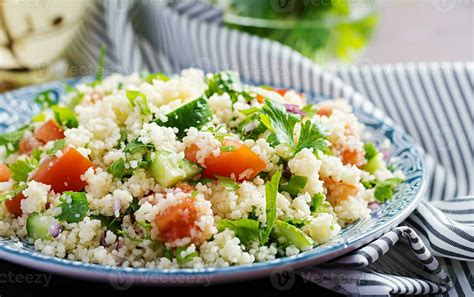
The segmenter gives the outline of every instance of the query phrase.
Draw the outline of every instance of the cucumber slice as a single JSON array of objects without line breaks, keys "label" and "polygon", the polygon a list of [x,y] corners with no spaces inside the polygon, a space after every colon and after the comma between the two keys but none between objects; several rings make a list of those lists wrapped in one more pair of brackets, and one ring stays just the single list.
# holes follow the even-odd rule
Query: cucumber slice
[{"label": "cucumber slice", "polygon": [[372,174],[373,174],[379,169],[383,168],[384,166],[383,160],[381,159],[380,154],[378,154],[370,159],[362,168],[364,170]]},{"label": "cucumber slice", "polygon": [[200,127],[212,120],[212,113],[206,97],[200,97],[183,105],[179,107],[167,114],[167,122],[162,122],[161,120],[157,120],[156,123],[162,126],[171,127],[175,127],[179,129],[177,134],[178,138],[183,138],[186,134],[186,130],[192,127],[200,128]]},{"label": "cucumber slice", "polygon": [[302,231],[296,227],[290,224],[283,221],[277,220],[272,232],[274,237],[279,238],[283,238],[288,245],[292,244],[301,250],[313,246],[313,240],[307,235]]},{"label": "cucumber slice", "polygon": [[174,153],[163,151],[156,151],[155,156],[151,164],[151,172],[156,181],[161,185],[165,187],[170,187],[181,181],[187,180],[193,177],[202,172],[202,168],[196,164],[191,162],[187,160],[178,160],[178,156]]},{"label": "cucumber slice", "polygon": [[48,215],[43,215],[38,212],[34,212],[29,215],[26,222],[26,226],[27,234],[29,238],[35,240],[39,239],[48,240],[53,240],[52,232],[58,227],[59,222],[54,218]]}]

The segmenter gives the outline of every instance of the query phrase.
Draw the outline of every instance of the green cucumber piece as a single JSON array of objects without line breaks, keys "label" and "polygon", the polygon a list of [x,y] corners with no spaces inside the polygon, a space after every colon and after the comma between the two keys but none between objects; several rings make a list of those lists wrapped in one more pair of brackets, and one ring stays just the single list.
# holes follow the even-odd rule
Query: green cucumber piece
[{"label": "green cucumber piece", "polygon": [[313,240],[307,235],[302,231],[296,227],[288,223],[283,221],[277,220],[272,232],[274,237],[279,238],[284,238],[288,245],[292,244],[301,250],[305,249],[313,245]]},{"label": "green cucumber piece", "polygon": [[53,228],[59,223],[56,219],[51,216],[42,214],[38,212],[34,212],[29,215],[27,219],[26,224],[27,236],[31,239],[35,240],[39,239],[48,240],[52,240],[53,238],[50,231],[52,227]]},{"label": "green cucumber piece", "polygon": [[287,192],[291,197],[295,197],[300,193],[302,192],[308,181],[308,177],[303,176],[293,175],[287,183],[283,184],[281,184],[279,190],[282,191]]},{"label": "green cucumber piece", "polygon": [[170,187],[181,181],[187,180],[201,173],[203,169],[198,165],[187,160],[177,160],[176,154],[170,152],[162,151],[156,151],[155,156],[150,166],[151,172],[156,181],[161,185],[165,187]]},{"label": "green cucumber piece", "polygon": [[163,123],[160,119],[155,122],[159,125],[167,127],[174,127],[178,129],[177,135],[179,139],[185,136],[187,129],[193,127],[200,128],[205,124],[211,121],[212,117],[212,113],[207,99],[204,97],[200,97],[185,104],[179,107],[167,114],[167,121]]},{"label": "green cucumber piece", "polygon": [[379,156],[380,155],[376,155],[369,160],[368,161],[362,168],[364,170],[372,174],[373,174],[379,169],[383,168],[384,166],[384,164],[382,160]]}]

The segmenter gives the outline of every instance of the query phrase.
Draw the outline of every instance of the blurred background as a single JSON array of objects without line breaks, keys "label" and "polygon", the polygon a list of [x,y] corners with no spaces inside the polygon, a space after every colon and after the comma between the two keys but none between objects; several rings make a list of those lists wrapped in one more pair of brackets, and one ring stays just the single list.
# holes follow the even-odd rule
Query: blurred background
[{"label": "blurred background", "polygon": [[[350,64],[360,65],[405,62],[450,61],[472,61],[474,56],[474,1],[470,0],[206,0],[200,2],[218,8],[223,12],[222,21],[225,26],[281,42],[300,52],[317,63],[329,68]],[[68,77],[72,75],[67,62],[61,55],[75,35],[92,0],[2,0],[0,7],[0,92],[31,84]],[[188,0],[162,0],[161,2],[171,5]],[[134,0],[138,1],[161,1],[159,0]]]}]

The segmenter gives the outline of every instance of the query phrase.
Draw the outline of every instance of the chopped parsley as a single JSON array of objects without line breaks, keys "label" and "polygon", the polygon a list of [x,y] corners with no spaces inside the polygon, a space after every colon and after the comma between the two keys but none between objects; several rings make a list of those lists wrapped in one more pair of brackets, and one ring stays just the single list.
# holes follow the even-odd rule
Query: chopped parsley
[{"label": "chopped parsley", "polygon": [[365,155],[365,159],[368,161],[377,156],[378,154],[378,152],[374,144],[370,142],[365,144],[364,145]]},{"label": "chopped parsley", "polygon": [[86,194],[83,192],[72,192],[68,191],[63,193],[59,199],[62,203],[58,206],[62,211],[57,217],[58,220],[67,222],[68,223],[76,223],[81,221],[85,216],[89,210],[89,205]]},{"label": "chopped parsley", "polygon": [[326,140],[326,135],[321,131],[317,125],[308,120],[302,123],[298,142],[295,142],[295,138],[294,136],[296,123],[300,122],[300,117],[294,114],[288,113],[282,105],[267,99],[266,99],[260,115],[260,120],[269,130],[273,132],[270,142],[274,144],[287,144],[292,149],[292,153],[295,154],[305,148],[311,148],[315,151],[319,150],[324,152],[328,151]]},{"label": "chopped parsley", "polygon": [[[65,139],[59,139],[54,142],[51,148],[46,151],[46,152],[49,156],[53,156],[54,155],[59,151],[60,151],[64,148],[65,144]],[[35,154],[38,154],[36,151]],[[39,153],[41,154],[41,150]]]},{"label": "chopped parsley", "polygon": [[138,106],[142,115],[150,115],[151,111],[148,105],[146,95],[138,91],[128,90],[126,90],[126,96],[130,102],[132,106]]},{"label": "chopped parsley", "polygon": [[235,234],[240,240],[243,244],[248,246],[254,242],[259,242],[259,238],[258,234],[259,234],[260,223],[256,220],[243,218],[243,219],[232,220],[222,219],[217,222],[217,226],[220,232],[226,229],[233,230]]},{"label": "chopped parsley", "polygon": [[272,177],[270,182],[267,182],[265,186],[266,202],[266,223],[264,228],[260,230],[260,242],[262,245],[266,244],[269,238],[271,232],[275,224],[276,220],[276,212],[277,208],[276,203],[278,191],[279,184],[281,176],[281,172],[277,171]]},{"label": "chopped parsley", "polygon": [[34,158],[31,157],[23,159],[18,159],[9,166],[9,168],[11,172],[11,177],[14,181],[19,182],[23,182],[28,180],[28,178],[29,174],[39,166],[39,161]]},{"label": "chopped parsley", "polygon": [[390,178],[383,181],[379,182],[375,185],[374,195],[375,199],[382,203],[384,202],[392,199],[394,190],[399,184],[403,182],[403,180],[399,178]]}]

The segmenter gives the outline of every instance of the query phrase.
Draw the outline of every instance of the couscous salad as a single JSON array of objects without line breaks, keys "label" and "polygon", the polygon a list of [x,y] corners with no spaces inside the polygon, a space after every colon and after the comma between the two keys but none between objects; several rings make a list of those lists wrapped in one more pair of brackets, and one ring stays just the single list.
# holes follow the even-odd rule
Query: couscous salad
[{"label": "couscous salad", "polygon": [[52,90],[38,94],[35,100],[43,109],[30,123],[13,132],[0,135],[0,235],[22,242],[28,241],[43,254],[73,260],[113,266],[161,268],[181,268],[222,267],[260,262],[298,254],[331,240],[345,226],[370,215],[372,205],[391,199],[404,174],[385,164],[389,143],[383,143],[376,148],[346,102],[338,99],[309,105],[304,95],[288,90],[243,85],[234,72],[206,74],[196,69],[188,69],[171,78],[161,74],[114,75],[68,89],[68,93],[58,100]]}]

